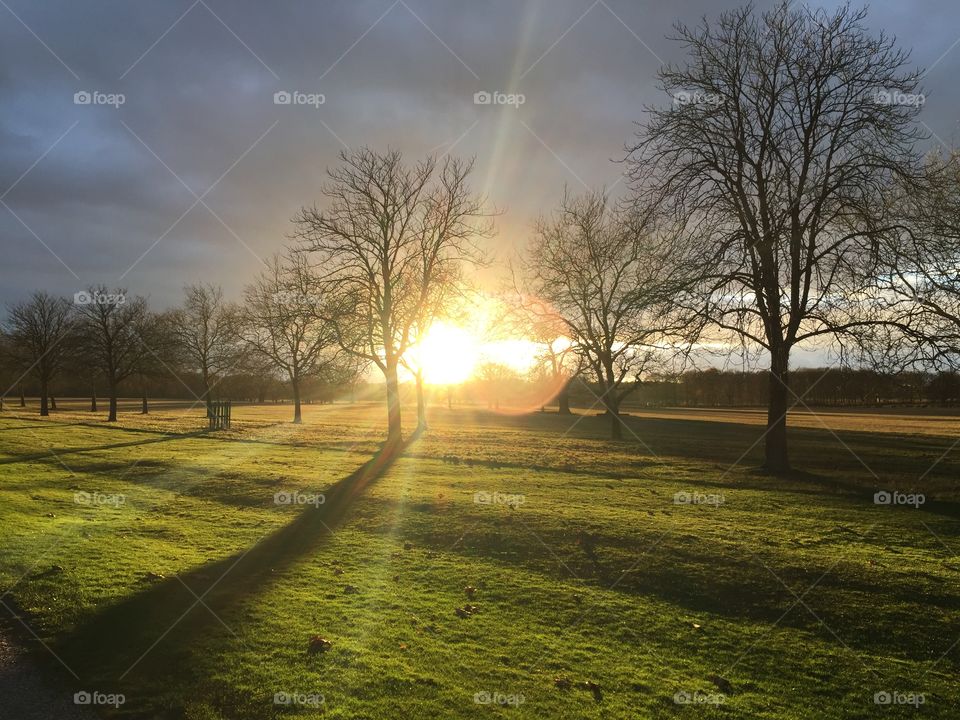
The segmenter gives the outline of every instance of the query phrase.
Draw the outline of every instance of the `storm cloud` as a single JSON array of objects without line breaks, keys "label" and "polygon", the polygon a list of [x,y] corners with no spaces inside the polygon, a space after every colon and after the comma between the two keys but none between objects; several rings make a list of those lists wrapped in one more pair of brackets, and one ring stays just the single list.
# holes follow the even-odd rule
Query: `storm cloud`
[{"label": "storm cloud", "polygon": [[[630,0],[353,0],[341,2],[263,2],[212,0],[165,2],[43,2],[1,0],[0,7],[0,233],[3,251],[1,301],[10,301],[38,288],[69,294],[91,283],[126,286],[163,306],[177,301],[182,285],[204,279],[219,282],[235,297],[267,256],[284,248],[296,209],[317,201],[325,172],[345,147],[400,148],[411,160],[430,152],[476,157],[475,185],[501,213],[491,249],[504,259],[525,242],[536,214],[550,209],[565,188],[606,187],[623,190],[620,160],[645,106],[669,102],[655,80],[660,63],[682,61],[683,49],[669,39],[674,22],[693,24],[739,2],[637,2]],[[896,35],[916,66],[926,69],[924,118],[932,147],[956,141],[960,97],[952,80],[960,66],[960,6],[945,2],[873,4],[869,18],[870,27]]]}]

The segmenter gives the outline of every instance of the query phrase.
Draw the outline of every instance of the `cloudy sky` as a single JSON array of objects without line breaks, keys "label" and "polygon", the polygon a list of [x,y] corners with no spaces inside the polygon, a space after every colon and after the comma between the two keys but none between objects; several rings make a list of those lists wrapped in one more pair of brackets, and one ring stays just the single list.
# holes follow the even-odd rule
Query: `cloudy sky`
[{"label": "cloudy sky", "polygon": [[[656,72],[661,63],[681,61],[684,51],[668,38],[675,21],[690,23],[740,3],[727,1],[549,0],[195,0],[140,1],[0,0],[0,303],[42,288],[68,295],[89,284],[121,285],[162,307],[176,302],[184,284],[204,280],[219,282],[234,297],[257,271],[262,259],[283,248],[296,209],[317,201],[326,170],[345,147],[400,148],[411,160],[433,151],[476,157],[475,185],[502,213],[492,247],[503,260],[526,241],[533,218],[553,205],[565,188],[620,186],[620,159],[645,106],[670,101],[657,87]],[[895,34],[918,66],[926,68],[924,123],[943,143],[959,142],[960,5],[940,0],[928,2],[878,2],[871,5],[870,26]],[[523,95],[523,104],[475,104],[477,92]],[[276,104],[275,93],[298,93],[300,103]]]}]

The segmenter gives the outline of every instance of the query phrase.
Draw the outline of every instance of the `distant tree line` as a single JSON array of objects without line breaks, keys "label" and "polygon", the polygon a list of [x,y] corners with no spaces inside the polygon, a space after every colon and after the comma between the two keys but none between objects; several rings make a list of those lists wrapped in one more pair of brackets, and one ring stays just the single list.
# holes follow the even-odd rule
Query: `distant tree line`
[{"label": "distant tree line", "polygon": [[330,402],[336,393],[350,392],[357,384],[363,368],[340,354],[321,315],[304,293],[303,265],[298,257],[285,263],[278,258],[247,291],[245,304],[227,303],[219,286],[201,284],[186,287],[182,305],[166,311],[152,311],[144,297],[130,295],[125,288],[90,287],[68,298],[40,292],[9,307],[0,336],[0,376],[6,384],[5,402],[24,403],[24,395],[39,396],[41,417],[56,409],[56,396],[87,397],[91,413],[105,401],[108,422],[117,420],[119,397],[140,397],[140,413],[148,414],[150,397],[188,399],[202,405],[224,397],[262,402],[293,397],[294,422],[301,422],[301,401]]},{"label": "distant tree line", "polygon": [[[960,404],[960,374],[952,371],[932,372],[909,371],[892,374],[864,368],[800,368],[792,371],[791,386],[798,396],[795,401],[798,408],[835,407],[929,406],[950,407]],[[769,401],[766,371],[747,372],[709,369],[685,372],[675,379],[646,381],[637,391],[636,400],[641,405],[704,407],[764,407]]]}]

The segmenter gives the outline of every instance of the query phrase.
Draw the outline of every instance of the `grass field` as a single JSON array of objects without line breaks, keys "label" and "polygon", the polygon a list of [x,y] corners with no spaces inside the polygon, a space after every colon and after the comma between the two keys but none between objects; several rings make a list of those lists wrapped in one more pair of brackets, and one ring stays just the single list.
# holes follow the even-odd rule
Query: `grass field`
[{"label": "grass field", "polygon": [[[471,409],[432,410],[430,431],[393,460],[373,460],[385,429],[380,405],[307,406],[304,426],[289,424],[290,406],[237,406],[232,430],[203,433],[203,410],[171,405],[109,425],[76,404],[64,403],[49,420],[9,406],[0,417],[0,591],[9,623],[64,683],[64,692],[123,693],[123,705],[99,709],[106,717],[217,719],[285,718],[622,718],[667,717],[790,718],[957,717],[960,712],[960,527],[958,523],[960,419],[897,414],[830,413],[790,417],[795,477],[777,480],[758,473],[762,430],[753,413],[670,411],[630,416],[628,441],[606,441],[607,420],[596,416],[502,415]],[[924,494],[920,507],[874,504],[879,490]],[[894,702],[877,705],[875,694],[889,692]]]}]

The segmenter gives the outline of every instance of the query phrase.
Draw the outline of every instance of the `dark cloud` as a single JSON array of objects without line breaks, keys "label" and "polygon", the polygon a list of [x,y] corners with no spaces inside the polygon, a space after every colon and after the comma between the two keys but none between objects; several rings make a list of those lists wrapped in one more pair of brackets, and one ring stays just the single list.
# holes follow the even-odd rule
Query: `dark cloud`
[{"label": "dark cloud", "polygon": [[[563,0],[370,0],[270,2],[212,0],[171,2],[31,2],[8,0],[0,12],[0,195],[43,156],[3,199],[17,217],[0,205],[0,238],[4,256],[0,300],[11,301],[38,286],[71,294],[80,283],[123,283],[163,304],[175,302],[182,284],[202,279],[219,281],[235,295],[266,256],[282,248],[296,209],[317,199],[324,172],[344,146],[398,147],[412,157],[449,148],[477,159],[475,183],[503,213],[494,247],[504,257],[526,239],[532,218],[555,203],[564,187],[615,185],[622,167],[611,161],[619,159],[645,104],[665,102],[654,77],[660,62],[682,60],[682,49],[667,39],[674,21],[692,23],[739,3]],[[870,25],[897,35],[919,66],[927,66],[925,122],[946,143],[954,142],[960,101],[951,81],[960,64],[960,8],[947,2],[873,4]],[[524,94],[520,108],[474,105],[478,90]],[[74,104],[75,92],[123,93],[126,101],[118,107]],[[324,94],[320,107],[273,104],[275,91]]]}]

